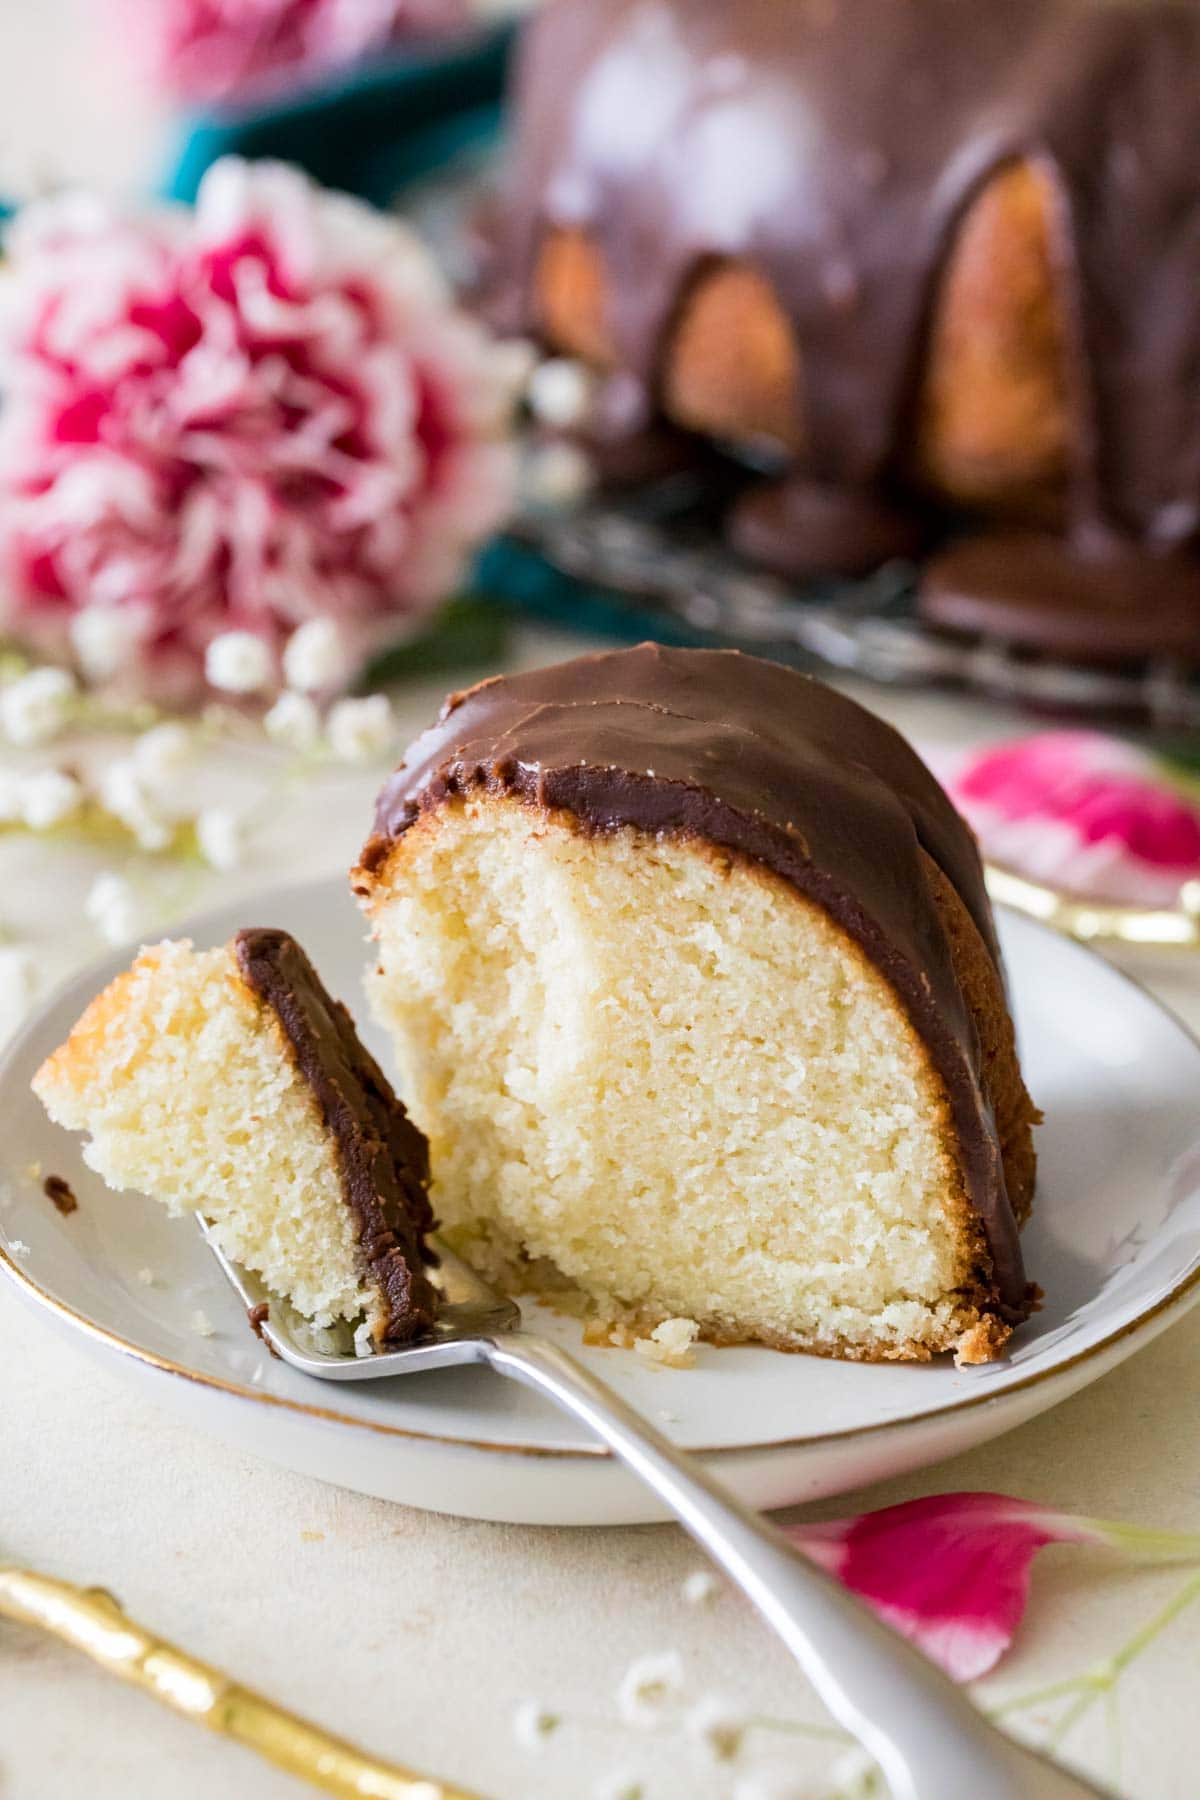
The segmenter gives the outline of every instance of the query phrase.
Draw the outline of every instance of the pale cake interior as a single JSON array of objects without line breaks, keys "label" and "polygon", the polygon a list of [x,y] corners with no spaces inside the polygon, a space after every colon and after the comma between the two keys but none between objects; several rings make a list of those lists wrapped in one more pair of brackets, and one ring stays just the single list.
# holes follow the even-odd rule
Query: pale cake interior
[{"label": "pale cake interior", "polygon": [[448,801],[413,825],[366,884],[380,964],[370,980],[372,1006],[393,1035],[406,1104],[431,1141],[435,1206],[448,1236],[491,1276],[518,1285],[553,1271],[585,1293],[598,1316],[643,1327],[673,1316],[696,1319],[706,1337],[876,1357],[925,1355],[960,1343],[980,1322],[970,1293],[979,1237],[967,1207],[943,1088],[890,985],[827,915],[766,870],[693,841],[653,838],[629,828],[596,835],[512,797]]},{"label": "pale cake interior", "polygon": [[373,1314],[379,1303],[362,1281],[356,1250],[356,1223],[344,1201],[335,1148],[274,1014],[243,982],[231,947],[196,953],[187,942],[167,942],[142,951],[133,966],[94,1000],[67,1041],[39,1070],[33,1086],[57,1124],[89,1134],[83,1158],[112,1188],[141,1190],[177,1213],[200,1212],[212,1221],[222,1249],[320,1326]]}]

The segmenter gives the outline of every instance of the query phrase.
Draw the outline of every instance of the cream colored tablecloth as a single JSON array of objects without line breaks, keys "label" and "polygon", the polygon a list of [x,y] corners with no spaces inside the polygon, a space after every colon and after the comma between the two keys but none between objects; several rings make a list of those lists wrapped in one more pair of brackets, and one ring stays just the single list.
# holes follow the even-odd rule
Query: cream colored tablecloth
[{"label": "cream colored tablecloth", "polygon": [[[345,1734],[503,1800],[585,1800],[610,1773],[642,1778],[648,1800],[724,1800],[754,1771],[789,1775],[796,1793],[821,1794],[837,1748],[767,1727],[751,1733],[739,1763],[723,1771],[678,1733],[636,1734],[618,1723],[614,1690],[634,1657],[674,1648],[683,1655],[690,1697],[719,1693],[744,1712],[818,1725],[822,1712],[786,1659],[737,1600],[725,1593],[707,1610],[685,1605],[679,1587],[697,1560],[683,1536],[671,1528],[559,1531],[481,1525],[409,1512],[284,1473],[181,1428],[54,1337],[3,1291],[0,1295],[0,1557],[115,1591],[139,1618]],[[998,1488],[1075,1510],[1200,1530],[1200,1312],[1107,1379],[1051,1414],[972,1454],[825,1509],[828,1513],[953,1488]],[[0,1622],[0,1795],[5,1800],[135,1800],[166,1792],[175,1800],[244,1795],[283,1800],[302,1789],[121,1689],[63,1650]],[[95,78],[82,20],[96,0],[0,0],[0,187],[4,161],[120,181],[145,168],[157,127]],[[1181,1800],[1200,1791],[1200,1719],[1195,1702],[1200,1606],[1183,1614],[1120,1681],[1117,1708],[1095,1707],[1070,1742],[1082,1760],[1140,1800]],[[1129,1570],[1093,1554],[1060,1550],[1043,1555],[1018,1648],[986,1689],[991,1698],[1079,1672],[1116,1649],[1183,1585],[1181,1572]],[[359,844],[375,777],[348,775],[297,801],[258,838],[244,868],[208,886],[205,904],[279,878],[343,869]],[[0,921],[35,941],[47,981],[102,950],[78,911],[80,887],[28,841],[0,839]],[[1012,728],[1011,716],[954,698],[868,695],[919,742],[954,744]],[[514,1708],[531,1697],[564,1717],[541,1754],[520,1748],[511,1732]],[[1200,1026],[1200,967],[1150,967],[1157,989]],[[569,641],[528,635],[518,647],[524,659],[570,653]],[[422,724],[437,696],[428,690],[402,696],[405,724]],[[80,851],[70,873],[83,881],[89,859]]]}]

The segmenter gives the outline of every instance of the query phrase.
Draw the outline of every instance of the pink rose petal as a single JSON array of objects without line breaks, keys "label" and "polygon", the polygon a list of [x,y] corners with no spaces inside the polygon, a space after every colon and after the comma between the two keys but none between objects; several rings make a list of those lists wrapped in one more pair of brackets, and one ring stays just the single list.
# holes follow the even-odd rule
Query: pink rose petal
[{"label": "pink rose petal", "polygon": [[1039,1550],[1051,1543],[1101,1544],[1142,1560],[1200,1561],[1200,1536],[1160,1532],[1069,1515],[1001,1494],[965,1492],[920,1499],[851,1518],[789,1528],[788,1535],[804,1554],[838,1577],[906,1638],[918,1645],[954,1679],[966,1683],[989,1672],[1011,1644],[1028,1602],[1032,1561]]}]

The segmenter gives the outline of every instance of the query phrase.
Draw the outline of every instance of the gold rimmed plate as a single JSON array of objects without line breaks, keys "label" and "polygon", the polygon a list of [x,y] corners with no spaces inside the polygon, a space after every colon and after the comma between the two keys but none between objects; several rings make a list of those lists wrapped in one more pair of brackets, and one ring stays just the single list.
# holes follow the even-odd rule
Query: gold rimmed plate
[{"label": "gold rimmed plate", "polygon": [[[958,1371],[948,1359],[924,1366],[852,1365],[752,1348],[700,1348],[693,1370],[664,1370],[623,1349],[582,1349],[609,1381],[686,1446],[716,1458],[725,1480],[762,1507],[809,1499],[924,1465],[996,1435],[1065,1398],[1146,1343],[1200,1296],[1200,1046],[1162,1006],[1092,953],[1028,919],[1002,913],[1001,926],[1030,1086],[1045,1111],[1037,1212],[1025,1236],[1029,1272],[1046,1290],[1045,1308],[1018,1333],[1006,1362]],[[55,1328],[195,1425],[283,1465],[401,1502],[485,1518],[554,1523],[636,1522],[656,1515],[644,1492],[595,1445],[535,1399],[476,1370],[446,1371],[330,1392],[267,1355],[195,1229],[139,1195],[112,1195],[83,1164],[79,1141],[51,1126],[28,1087],[34,1067],[64,1036],[91,994],[129,959],[118,953],[59,991],[18,1038],[0,1069],[5,1138],[0,1157],[0,1269],[31,1308],[29,1355],[43,1327]],[[281,925],[303,941],[328,983],[361,1017],[362,924],[340,879],[273,891],[178,928],[201,946],[221,942],[244,924]],[[67,1181],[80,1205],[63,1217],[42,1190],[49,1174]],[[538,1313],[537,1325],[580,1351],[579,1323]]]}]

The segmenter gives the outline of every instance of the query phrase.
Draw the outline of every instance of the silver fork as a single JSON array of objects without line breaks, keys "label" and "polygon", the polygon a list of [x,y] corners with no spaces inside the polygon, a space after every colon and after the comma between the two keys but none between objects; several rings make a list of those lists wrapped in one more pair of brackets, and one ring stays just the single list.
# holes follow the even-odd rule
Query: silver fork
[{"label": "silver fork", "polygon": [[408,1347],[361,1356],[326,1352],[313,1332],[269,1296],[260,1281],[227,1259],[201,1220],[209,1246],[247,1309],[268,1301],[269,1312],[259,1328],[272,1348],[292,1367],[324,1381],[363,1381],[473,1363],[528,1386],[579,1419],[656,1493],[697,1543],[741,1590],[792,1653],[836,1720],[858,1740],[881,1767],[896,1800],[1065,1800],[1104,1792],[1010,1739],[994,1727],[947,1677],[830,1576],[801,1557],[775,1527],[735,1499],[692,1457],[682,1452],[557,1344],[522,1329],[519,1306],[486,1285],[465,1263],[435,1239],[441,1266],[432,1273],[442,1301],[432,1336]]}]

